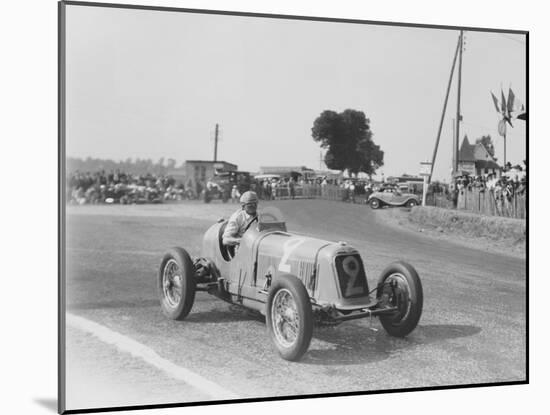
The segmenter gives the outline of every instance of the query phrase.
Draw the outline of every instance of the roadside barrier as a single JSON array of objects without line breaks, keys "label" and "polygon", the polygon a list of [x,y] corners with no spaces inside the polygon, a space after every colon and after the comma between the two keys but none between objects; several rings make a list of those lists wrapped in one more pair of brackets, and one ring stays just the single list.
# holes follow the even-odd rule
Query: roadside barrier
[{"label": "roadside barrier", "polygon": [[470,189],[472,190],[463,190],[458,196],[457,209],[490,216],[497,216],[521,219],[525,219],[527,214],[526,203],[526,194],[514,194],[508,197],[501,192],[494,192],[490,190]]},{"label": "roadside barrier", "polygon": [[[496,195],[491,190],[480,191],[480,189],[465,190],[459,193],[456,209],[491,216],[497,216],[522,219],[526,219],[526,194],[521,195],[515,194],[508,198],[501,193]],[[304,185],[296,184],[292,192],[288,186],[277,187],[272,189],[269,199],[321,199],[339,201],[345,201],[355,203],[366,203],[366,194],[353,194],[347,189],[336,185],[302,184]],[[442,193],[432,193],[427,195],[426,201],[426,205],[447,209],[454,209],[452,200],[446,195]]]},{"label": "roadside barrier", "polygon": [[276,199],[313,199],[313,198],[330,200],[343,201],[347,200],[349,197],[349,192],[348,190],[335,185],[326,185],[324,186],[316,184],[296,184],[293,190],[287,186],[275,187],[271,189],[271,194],[266,194],[266,192],[262,190],[263,199],[271,200]]}]

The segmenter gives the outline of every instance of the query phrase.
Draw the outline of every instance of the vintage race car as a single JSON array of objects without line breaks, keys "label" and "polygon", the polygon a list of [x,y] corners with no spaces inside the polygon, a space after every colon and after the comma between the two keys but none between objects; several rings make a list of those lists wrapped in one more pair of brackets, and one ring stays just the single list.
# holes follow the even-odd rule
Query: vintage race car
[{"label": "vintage race car", "polygon": [[411,193],[403,192],[396,186],[385,186],[368,196],[367,202],[373,209],[377,209],[385,205],[392,206],[400,206],[413,207],[419,205],[420,201],[417,195]]},{"label": "vintage race car", "polygon": [[243,236],[238,250],[222,244],[222,235],[228,222],[222,219],[209,228],[204,235],[201,256],[193,259],[182,247],[171,248],[162,259],[158,276],[158,292],[163,313],[171,319],[184,320],[193,306],[196,291],[205,291],[225,301],[258,311],[265,316],[269,333],[280,355],[285,359],[293,361],[299,360],[309,347],[314,324],[335,324],[348,320],[377,316],[385,330],[392,336],[403,337],[415,329],[422,313],[423,293],[420,277],[412,266],[402,261],[390,264],[381,274],[375,287],[369,288],[363,263],[358,251],[344,242],[332,242],[289,232],[278,208],[269,207],[260,211]]}]

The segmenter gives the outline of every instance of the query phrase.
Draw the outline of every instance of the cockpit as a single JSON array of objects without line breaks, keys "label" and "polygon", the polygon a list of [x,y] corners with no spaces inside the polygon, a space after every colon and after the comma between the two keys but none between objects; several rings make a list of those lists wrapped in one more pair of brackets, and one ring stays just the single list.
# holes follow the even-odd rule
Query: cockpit
[{"label": "cockpit", "polygon": [[[283,215],[279,209],[272,206],[258,209],[256,220],[253,221],[245,232],[245,235],[251,231],[260,232],[271,230],[286,232],[286,224]],[[227,225],[227,221],[225,221],[220,228],[218,236],[219,240],[219,246],[223,257],[226,261],[230,261],[235,255],[237,250],[236,246],[224,245],[222,240],[224,231]]]}]

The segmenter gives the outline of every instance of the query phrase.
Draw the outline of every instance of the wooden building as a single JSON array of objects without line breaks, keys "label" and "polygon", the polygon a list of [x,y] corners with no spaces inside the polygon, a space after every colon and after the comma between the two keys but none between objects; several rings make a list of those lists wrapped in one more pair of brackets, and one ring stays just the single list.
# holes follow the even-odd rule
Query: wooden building
[{"label": "wooden building", "polygon": [[470,144],[467,136],[465,136],[461,145],[459,153],[458,170],[461,175],[466,174],[473,176],[484,176],[488,174],[492,174],[500,177],[502,168],[498,164],[495,157],[491,155],[485,145],[481,143]]}]

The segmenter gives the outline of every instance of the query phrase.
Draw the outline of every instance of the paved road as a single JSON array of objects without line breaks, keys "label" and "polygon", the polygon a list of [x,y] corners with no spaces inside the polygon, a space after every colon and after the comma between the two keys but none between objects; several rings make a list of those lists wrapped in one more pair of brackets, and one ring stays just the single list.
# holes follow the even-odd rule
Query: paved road
[{"label": "paved road", "polygon": [[[299,363],[286,362],[276,355],[261,318],[202,293],[198,293],[194,308],[184,323],[167,320],[160,312],[155,287],[155,277],[163,251],[169,246],[182,245],[193,255],[198,255],[203,232],[216,218],[229,215],[235,205],[188,203],[176,205],[69,207],[67,217],[67,307],[70,314],[87,319],[137,342],[160,357],[243,398],[465,384],[524,380],[526,375],[526,260],[463,247],[385,226],[380,217],[385,212],[375,212],[363,206],[324,201],[299,200],[274,202],[286,215],[288,229],[331,240],[345,240],[360,249],[371,286],[385,265],[396,259],[405,259],[416,267],[422,279],[424,290],[424,311],[418,328],[405,339],[390,338],[376,320],[355,320],[336,327],[316,329],[309,351]],[[71,327],[68,333],[68,381],[87,378],[102,385],[102,390],[91,397],[78,390],[70,392],[67,408],[116,406],[129,404],[185,402],[218,399],[215,394],[207,393],[192,381],[185,382],[145,362],[139,353],[132,354],[115,344],[108,345],[81,329]],[[116,398],[107,392],[111,384],[127,385]]]}]

